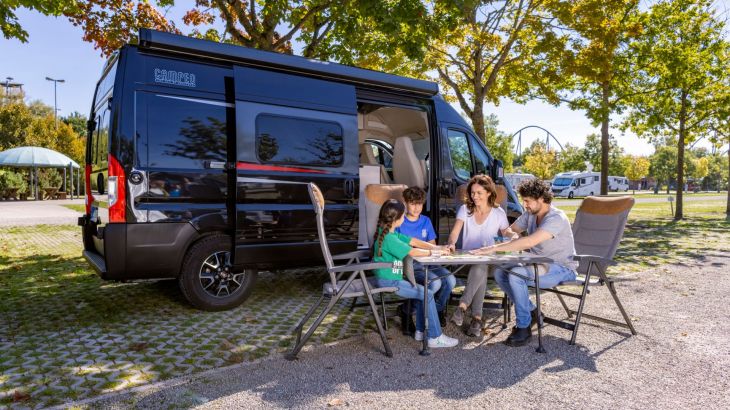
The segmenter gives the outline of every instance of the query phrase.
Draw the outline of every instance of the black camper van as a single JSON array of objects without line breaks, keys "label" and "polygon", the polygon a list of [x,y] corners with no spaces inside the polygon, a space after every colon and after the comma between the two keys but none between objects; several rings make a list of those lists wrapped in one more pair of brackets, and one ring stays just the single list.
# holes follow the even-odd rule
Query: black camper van
[{"label": "black camper van", "polygon": [[[240,305],[251,291],[258,270],[322,264],[314,215],[305,184],[313,181],[322,189],[328,204],[326,218],[329,243],[334,252],[349,252],[368,245],[363,236],[362,187],[371,184],[421,185],[429,192],[425,210],[443,239],[447,238],[458,206],[457,188],[475,174],[486,174],[501,181],[501,163],[494,159],[457,112],[439,96],[437,84],[368,70],[143,29],[137,45],[126,45],[110,58],[96,87],[88,129],[86,157],[86,214],[78,221],[83,230],[84,256],[105,280],[121,280],[178,278],[183,294],[198,309],[219,310]],[[522,210],[509,184],[508,214],[518,215]]]}]

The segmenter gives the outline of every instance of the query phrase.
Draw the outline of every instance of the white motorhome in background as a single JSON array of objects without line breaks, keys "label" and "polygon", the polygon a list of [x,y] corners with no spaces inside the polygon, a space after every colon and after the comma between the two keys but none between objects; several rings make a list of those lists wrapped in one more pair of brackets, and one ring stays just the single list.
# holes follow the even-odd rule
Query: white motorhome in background
[{"label": "white motorhome in background", "polygon": [[600,193],[600,173],[596,172],[568,171],[556,175],[552,182],[552,191],[556,197],[566,197],[570,198],[577,197],[582,197],[595,195]]},{"label": "white motorhome in background", "polygon": [[608,191],[628,191],[629,187],[629,182],[627,178],[623,176],[608,176]]},{"label": "white motorhome in background", "polygon": [[528,173],[506,173],[504,178],[508,181],[511,186],[516,189],[519,185],[523,181],[537,178],[533,175]]}]

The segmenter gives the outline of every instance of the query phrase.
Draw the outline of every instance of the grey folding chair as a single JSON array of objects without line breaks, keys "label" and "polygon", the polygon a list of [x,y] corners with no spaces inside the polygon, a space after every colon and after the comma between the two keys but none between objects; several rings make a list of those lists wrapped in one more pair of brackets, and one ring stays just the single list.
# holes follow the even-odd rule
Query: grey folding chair
[{"label": "grey folding chair", "polygon": [[[570,344],[575,344],[580,320],[584,317],[630,329],[633,336],[637,334],[629,316],[620,301],[615,288],[615,280],[606,274],[608,266],[617,264],[613,259],[623,234],[628,215],[634,204],[634,198],[627,196],[618,197],[588,197],[582,201],[572,227],[577,255],[575,259],[579,262],[577,281],[564,282],[559,285],[581,286],[581,294],[570,293],[555,288],[541,290],[555,293],[571,321],[558,320],[545,317],[544,322],[572,331]],[[590,286],[597,285],[606,286],[624,319],[624,323],[589,314],[583,313]],[[577,310],[570,309],[562,296],[575,298],[580,301]]]},{"label": "grey folding chair", "polygon": [[[292,350],[286,355],[287,359],[292,360],[296,358],[298,353],[339,300],[343,298],[356,298],[362,296],[366,296],[383,343],[386,355],[392,358],[392,353],[379,314],[372,295],[397,291],[396,287],[377,287],[374,278],[368,279],[366,275],[366,271],[378,268],[392,268],[392,263],[361,263],[357,262],[362,253],[357,252],[333,257],[330,252],[326,237],[324,222],[324,212],[325,202],[322,193],[314,183],[309,183],[308,188],[315,212],[319,241],[330,280],[323,285],[322,295],[319,299],[307,312],[295,327],[296,343]],[[309,320],[325,300],[329,301],[302,337],[304,327]],[[344,265],[335,265],[334,260],[348,260]],[[342,279],[346,273],[346,279]]]}]

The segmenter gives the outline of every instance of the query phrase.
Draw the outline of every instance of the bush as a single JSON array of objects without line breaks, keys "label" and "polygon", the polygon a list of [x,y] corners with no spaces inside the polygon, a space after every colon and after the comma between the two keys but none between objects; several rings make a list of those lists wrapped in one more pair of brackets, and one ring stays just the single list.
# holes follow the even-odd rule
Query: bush
[{"label": "bush", "polygon": [[55,169],[48,168],[46,169],[40,169],[38,172],[38,178],[39,184],[41,188],[60,188],[62,181],[62,177],[59,172]]},{"label": "bush", "polygon": [[27,181],[22,173],[16,172],[9,170],[0,170],[0,190],[9,189],[16,189],[20,192],[26,191],[28,187]]}]

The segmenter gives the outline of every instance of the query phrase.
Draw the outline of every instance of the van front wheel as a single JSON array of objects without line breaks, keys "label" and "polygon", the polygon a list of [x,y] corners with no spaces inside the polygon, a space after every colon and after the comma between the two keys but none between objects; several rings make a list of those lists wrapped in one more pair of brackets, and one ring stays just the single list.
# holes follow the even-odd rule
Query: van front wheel
[{"label": "van front wheel", "polygon": [[569,192],[568,197],[570,199],[574,198],[574,194],[573,192]]},{"label": "van front wheel", "polygon": [[188,251],[185,257],[179,279],[179,286],[186,299],[196,308],[208,311],[219,311],[233,308],[243,303],[251,293],[257,276],[256,270],[248,269],[241,271],[234,271],[230,265],[230,239],[222,235],[215,235],[203,239],[194,244]]}]

